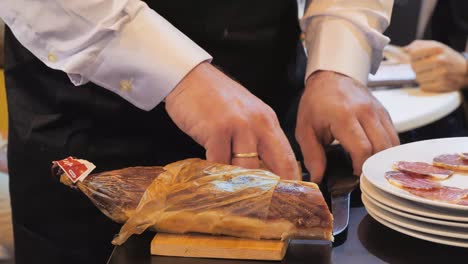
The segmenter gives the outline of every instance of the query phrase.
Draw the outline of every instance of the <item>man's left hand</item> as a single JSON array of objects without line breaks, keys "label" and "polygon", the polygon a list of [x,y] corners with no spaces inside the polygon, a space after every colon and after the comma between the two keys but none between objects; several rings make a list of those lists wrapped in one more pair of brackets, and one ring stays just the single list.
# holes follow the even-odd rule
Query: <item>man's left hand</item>
[{"label": "man's left hand", "polygon": [[411,65],[416,74],[416,79],[422,90],[430,92],[449,92],[459,90],[468,84],[468,77],[467,73],[468,63],[461,54],[442,43],[436,41],[424,40],[416,40],[403,49],[410,55],[411,61]]},{"label": "man's left hand", "polygon": [[311,176],[311,180],[315,182],[321,182],[326,165],[324,146],[329,144],[336,139],[351,156],[355,175],[360,175],[362,166],[365,160],[373,154],[385,149],[399,144],[399,139],[388,113],[367,88],[350,77],[331,71],[319,71],[312,74],[307,80],[305,90],[300,102],[298,113],[296,131],[296,138],[299,142],[306,166]]}]

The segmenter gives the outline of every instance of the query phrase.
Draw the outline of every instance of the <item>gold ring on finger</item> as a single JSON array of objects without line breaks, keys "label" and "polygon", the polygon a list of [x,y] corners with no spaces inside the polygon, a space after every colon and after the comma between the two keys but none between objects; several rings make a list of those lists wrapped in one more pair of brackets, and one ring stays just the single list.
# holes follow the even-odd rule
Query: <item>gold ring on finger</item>
[{"label": "gold ring on finger", "polygon": [[255,158],[259,156],[258,153],[254,152],[249,152],[251,153],[233,153],[233,157],[236,158]]}]

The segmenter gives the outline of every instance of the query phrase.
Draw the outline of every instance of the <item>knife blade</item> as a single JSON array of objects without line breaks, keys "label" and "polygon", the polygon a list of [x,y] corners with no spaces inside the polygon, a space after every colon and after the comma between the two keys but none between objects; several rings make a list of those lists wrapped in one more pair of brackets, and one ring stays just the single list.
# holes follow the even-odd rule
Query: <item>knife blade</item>
[{"label": "knife blade", "polygon": [[334,216],[333,229],[333,236],[335,236],[339,234],[344,231],[347,227],[349,222],[349,217],[350,197],[350,193],[345,194],[337,196],[332,196],[331,200],[333,216]]}]

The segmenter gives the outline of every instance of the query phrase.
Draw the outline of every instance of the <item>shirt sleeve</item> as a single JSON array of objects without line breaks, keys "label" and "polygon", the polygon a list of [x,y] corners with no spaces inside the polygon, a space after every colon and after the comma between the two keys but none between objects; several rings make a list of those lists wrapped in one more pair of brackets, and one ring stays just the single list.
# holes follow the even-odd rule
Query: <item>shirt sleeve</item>
[{"label": "shirt sleeve", "polygon": [[91,81],[119,95],[137,107],[146,110],[150,110],[160,103],[183,78],[186,74],[203,61],[209,61],[213,58],[205,51],[140,0],[82,0],[78,1],[62,0],[43,0],[39,1],[17,0],[2,0],[0,16],[10,28],[20,43],[51,68],[64,71],[75,85],[81,85]]},{"label": "shirt sleeve", "polygon": [[301,27],[305,34],[306,48],[308,52],[308,61],[305,79],[317,70],[329,70],[344,74],[366,84],[369,72],[375,73],[381,61],[383,48],[389,43],[389,38],[381,34],[389,25],[393,4],[393,0],[348,0],[344,1],[328,0],[312,0],[301,20]]}]

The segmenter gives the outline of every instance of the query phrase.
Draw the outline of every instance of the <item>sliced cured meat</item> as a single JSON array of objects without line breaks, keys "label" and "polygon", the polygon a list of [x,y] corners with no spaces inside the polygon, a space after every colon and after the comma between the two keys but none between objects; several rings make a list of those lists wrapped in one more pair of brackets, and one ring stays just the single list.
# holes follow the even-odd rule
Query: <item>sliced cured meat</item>
[{"label": "sliced cured meat", "polygon": [[395,169],[399,170],[399,171],[417,174],[425,175],[433,178],[438,180],[442,180],[447,178],[453,174],[452,170],[443,169],[435,166],[431,164],[423,162],[413,162],[399,161],[394,164]]},{"label": "sliced cured meat", "polygon": [[460,158],[464,160],[468,160],[468,152],[461,152],[463,153],[459,153]]},{"label": "sliced cured meat", "polygon": [[[468,200],[464,200],[465,195],[466,197],[467,191],[462,189],[452,187],[442,186],[440,187],[429,190],[411,189],[405,189],[409,192],[413,194],[430,200],[441,201],[450,203],[455,204],[459,204],[463,205],[464,201],[466,203]],[[467,204],[464,205],[468,205],[468,203]]]},{"label": "sliced cured meat", "polygon": [[391,184],[412,194],[426,199],[468,206],[468,189],[463,189],[445,186],[436,181],[431,180],[431,178],[416,174],[397,171],[390,171],[385,173],[385,177]]},{"label": "sliced cured meat", "polygon": [[[468,171],[468,160],[461,157],[460,154],[445,154],[437,156],[433,160],[433,164],[436,166],[448,169],[466,171]],[[468,153],[463,153],[467,155],[468,155]]]},{"label": "sliced cured meat", "polygon": [[431,180],[427,177],[417,174],[413,174],[404,172],[396,171],[389,171],[385,173],[385,178],[392,184],[400,188],[416,189],[425,190],[429,190],[441,187],[439,183]]}]

